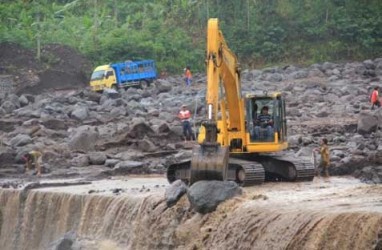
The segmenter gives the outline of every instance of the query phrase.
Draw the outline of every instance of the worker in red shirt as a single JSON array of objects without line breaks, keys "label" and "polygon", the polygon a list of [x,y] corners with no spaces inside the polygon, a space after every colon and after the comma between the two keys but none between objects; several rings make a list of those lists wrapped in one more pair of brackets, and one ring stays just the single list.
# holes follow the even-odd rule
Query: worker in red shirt
[{"label": "worker in red shirt", "polygon": [[190,70],[190,66],[188,66],[183,70],[185,71],[184,75],[184,79],[185,79],[186,86],[190,86],[191,84],[192,79],[192,75]]},{"label": "worker in red shirt", "polygon": [[375,86],[370,98],[371,104],[372,102],[371,110],[374,110],[374,106],[381,107],[381,104],[379,98],[379,87],[377,86]]},{"label": "worker in red shirt", "polygon": [[182,105],[182,107],[178,114],[178,117],[181,121],[183,129],[183,133],[185,141],[190,140],[190,139],[195,140],[195,136],[192,130],[190,121],[191,117],[191,112],[187,109],[186,105]]}]

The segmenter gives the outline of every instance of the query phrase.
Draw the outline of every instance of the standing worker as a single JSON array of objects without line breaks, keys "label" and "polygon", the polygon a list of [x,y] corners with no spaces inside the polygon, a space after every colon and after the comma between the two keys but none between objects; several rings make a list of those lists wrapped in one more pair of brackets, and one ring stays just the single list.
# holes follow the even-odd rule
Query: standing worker
[{"label": "standing worker", "polygon": [[316,148],[315,151],[317,151],[320,153],[321,157],[320,163],[317,169],[316,170],[316,175],[320,177],[320,173],[321,167],[324,171],[325,177],[329,177],[329,173],[328,170],[330,163],[329,150],[328,145],[328,141],[326,138],[322,138],[321,143],[319,144],[321,144],[320,148]]},{"label": "standing worker", "polygon": [[40,177],[41,175],[42,156],[42,154],[41,152],[36,150],[33,150],[23,155],[22,159],[24,160],[25,164],[25,169],[27,170],[31,170],[34,163],[35,167],[35,168],[37,172],[37,176]]},{"label": "standing worker", "polygon": [[184,69],[185,73],[184,74],[186,86],[190,86],[191,84],[192,79],[192,75],[190,70],[190,66],[188,66]]},{"label": "standing worker", "polygon": [[381,107],[381,104],[379,98],[379,87],[377,86],[375,86],[370,98],[371,104],[372,102],[371,110],[374,110],[374,105],[378,107]]},{"label": "standing worker", "polygon": [[191,127],[190,118],[191,120],[191,112],[187,109],[186,105],[182,105],[182,107],[178,114],[178,117],[181,121],[183,130],[183,134],[186,142],[188,138],[189,139],[195,140],[195,137]]}]

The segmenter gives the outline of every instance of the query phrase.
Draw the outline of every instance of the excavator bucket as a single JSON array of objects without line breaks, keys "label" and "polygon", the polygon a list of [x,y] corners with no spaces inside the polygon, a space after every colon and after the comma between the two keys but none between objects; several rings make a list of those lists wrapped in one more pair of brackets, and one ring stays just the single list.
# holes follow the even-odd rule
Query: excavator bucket
[{"label": "excavator bucket", "polygon": [[188,160],[173,164],[170,165],[167,170],[167,180],[171,183],[179,179],[186,183],[190,185],[200,180],[226,180],[228,173],[228,167],[229,151],[228,147],[222,147],[219,145],[210,145],[203,144],[194,146],[191,160]]},{"label": "excavator bucket", "polygon": [[228,147],[223,147],[218,144],[202,144],[194,147],[192,156],[191,163],[190,184],[194,183],[200,180],[226,180],[228,167],[229,150]]}]

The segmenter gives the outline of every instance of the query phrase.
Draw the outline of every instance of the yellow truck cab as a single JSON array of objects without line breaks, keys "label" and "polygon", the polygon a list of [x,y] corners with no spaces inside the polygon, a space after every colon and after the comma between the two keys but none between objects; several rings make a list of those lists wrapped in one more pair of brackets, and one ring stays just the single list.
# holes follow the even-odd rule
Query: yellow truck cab
[{"label": "yellow truck cab", "polygon": [[148,87],[156,78],[157,76],[155,64],[154,60],[143,60],[141,61],[130,61],[115,63],[108,65],[104,65],[96,67],[91,76],[90,85],[92,90],[97,92],[102,91],[107,88],[119,89],[120,88],[127,88],[131,86],[138,86],[144,88]]},{"label": "yellow truck cab", "polygon": [[111,65],[103,65],[95,68],[95,69],[91,76],[90,85],[92,90],[95,91],[101,91],[106,88],[112,88],[112,86],[116,84],[116,81],[114,69],[109,66]]}]

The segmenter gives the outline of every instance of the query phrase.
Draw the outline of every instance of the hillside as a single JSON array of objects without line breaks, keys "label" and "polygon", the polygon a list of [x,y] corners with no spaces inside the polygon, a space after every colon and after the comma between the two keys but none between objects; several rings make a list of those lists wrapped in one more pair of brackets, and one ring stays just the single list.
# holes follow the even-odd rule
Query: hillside
[{"label": "hillside", "polygon": [[46,61],[40,50],[45,45],[55,43],[66,45],[76,49],[90,59],[93,65],[119,61],[150,58],[156,60],[160,70],[165,70],[172,73],[178,73],[187,65],[191,65],[194,71],[204,71],[205,31],[208,18],[215,17],[220,19],[223,32],[229,45],[238,56],[243,66],[253,68],[259,68],[270,64],[274,65],[293,64],[306,65],[328,61],[337,62],[363,60],[381,55],[382,20],[380,16],[382,9],[382,2],[378,0],[359,1],[355,0],[335,0],[317,1],[313,0],[233,1],[224,0],[216,1],[191,1],[185,0],[177,1],[163,0],[151,2],[137,0],[127,1],[104,0],[106,1],[57,0],[51,1],[18,0],[14,1],[4,1],[0,7],[0,42],[13,42],[29,48],[33,48],[36,57]]}]

